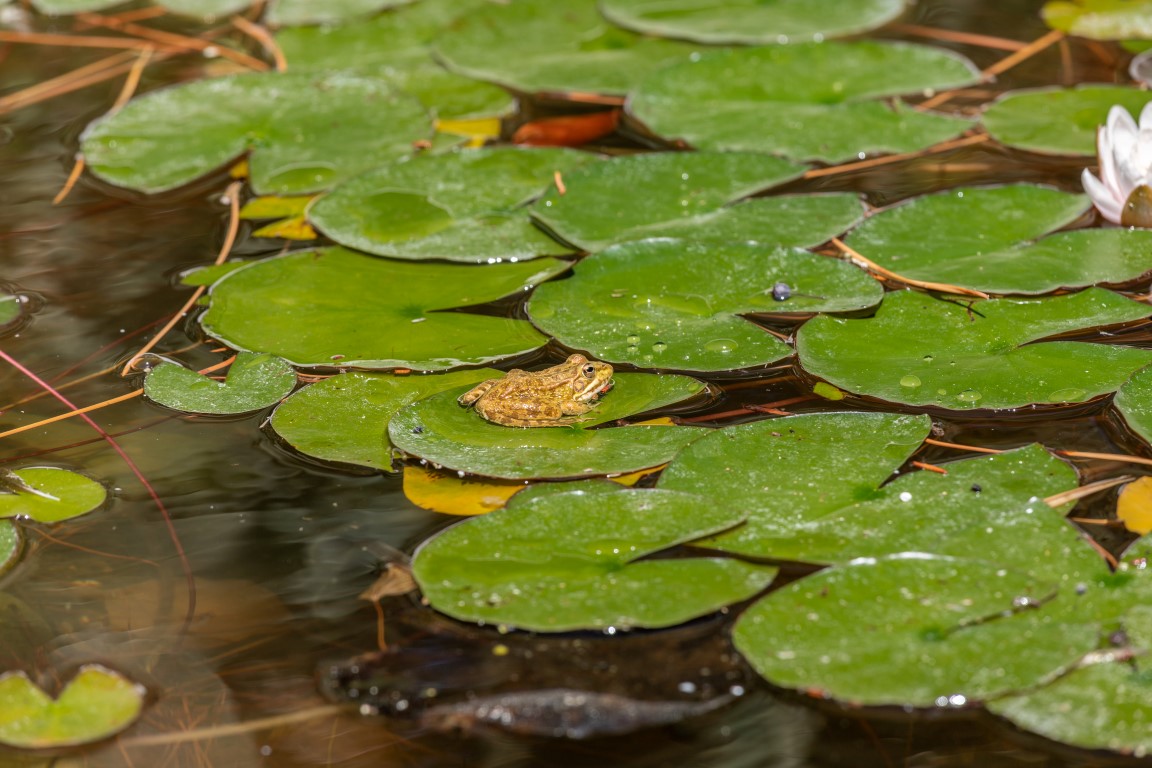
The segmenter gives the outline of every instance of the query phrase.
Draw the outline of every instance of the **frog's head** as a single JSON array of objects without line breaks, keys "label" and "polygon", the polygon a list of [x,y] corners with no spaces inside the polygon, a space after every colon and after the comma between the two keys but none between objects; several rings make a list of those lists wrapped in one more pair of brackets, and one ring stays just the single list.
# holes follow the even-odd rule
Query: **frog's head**
[{"label": "frog's head", "polygon": [[571,381],[573,392],[573,399],[579,402],[587,402],[596,398],[601,394],[608,391],[612,386],[613,367],[607,363],[588,360],[584,355],[574,354],[567,359],[566,364],[572,366],[573,371]]}]

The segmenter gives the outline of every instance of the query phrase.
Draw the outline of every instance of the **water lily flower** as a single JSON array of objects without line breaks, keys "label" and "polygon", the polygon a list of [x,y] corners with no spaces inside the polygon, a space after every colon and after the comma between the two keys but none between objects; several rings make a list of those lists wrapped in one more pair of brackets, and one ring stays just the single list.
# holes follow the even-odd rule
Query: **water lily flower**
[{"label": "water lily flower", "polygon": [[1097,140],[1100,177],[1096,177],[1086,168],[1082,174],[1082,184],[1098,210],[1108,221],[1125,226],[1152,227],[1152,131],[1152,101],[1142,109],[1138,126],[1128,111],[1119,105],[1110,109],[1105,126],[1098,129]]}]

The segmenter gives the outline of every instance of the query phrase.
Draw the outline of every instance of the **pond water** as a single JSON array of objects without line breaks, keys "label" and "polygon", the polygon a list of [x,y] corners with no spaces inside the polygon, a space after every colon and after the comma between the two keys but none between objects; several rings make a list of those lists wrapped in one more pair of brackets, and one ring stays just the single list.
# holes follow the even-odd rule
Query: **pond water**
[{"label": "pond water", "polygon": [[[65,673],[81,662],[99,661],[147,685],[150,707],[125,738],[63,759],[0,752],[1,765],[430,766],[626,765],[631,766],[1065,766],[1090,764],[1086,756],[1061,753],[986,716],[904,717],[899,712],[826,709],[741,676],[747,692],[733,705],[672,725],[583,742],[510,735],[488,730],[441,733],[407,718],[362,717],[353,707],[335,707],[318,692],[329,664],[378,647],[378,613],[357,595],[371,584],[390,547],[406,552],[455,518],[423,511],[404,498],[399,475],[348,472],[316,465],[281,445],[262,424],[266,413],[244,418],[189,418],[135,398],[92,414],[137,463],[167,508],[197,585],[196,615],[190,635],[179,636],[187,602],[185,576],[170,532],[152,499],[118,455],[86,423],[74,418],[4,438],[3,466],[52,465],[78,470],[114,488],[109,508],[60,527],[29,527],[26,556],[13,572],[0,577],[0,669]],[[29,295],[37,310],[20,331],[3,339],[3,350],[83,405],[124,395],[141,382],[121,379],[115,371],[189,294],[174,276],[213,259],[227,224],[220,177],[168,194],[143,198],[84,177],[63,205],[51,204],[68,175],[82,127],[107,109],[120,85],[112,81],[0,116],[0,281]],[[1079,164],[975,147],[924,159],[894,175],[866,171],[803,187],[861,191],[873,205],[963,183],[1028,180],[1078,191]],[[486,684],[475,679],[491,658],[460,668],[459,650],[501,643],[496,630],[457,625],[402,597],[384,601],[390,642],[421,651],[392,664],[415,692],[430,681],[460,693]],[[1010,447],[1039,437],[1068,449],[1125,452],[1101,408],[1090,408],[1057,420],[942,419],[945,440]],[[919,2],[907,22],[1029,40],[1045,33],[1034,1]],[[71,49],[8,45],[0,49],[2,82],[8,92],[45,80],[102,55]],[[0,431],[56,415],[62,407],[14,369],[0,365]],[[795,380],[769,385],[722,382],[728,394],[711,407],[719,414],[750,403],[774,403],[804,394]],[[681,684],[673,644],[629,650],[654,689]],[[159,348],[201,368],[218,360],[192,328],[170,334]],[[1006,75],[1014,87],[1048,83],[1061,62],[1053,48]],[[179,60],[150,68],[142,87],[197,76],[203,64]],[[561,657],[516,671],[546,688],[572,672]],[[1071,61],[1071,79],[1111,80],[1116,71],[1086,56]],[[277,243],[250,238],[245,228],[234,253],[248,257],[277,251]],[[590,656],[613,654],[612,638],[578,637]],[[1003,54],[971,46],[956,46],[983,67]],[[698,622],[706,637],[723,638],[728,618]],[[1084,482],[1115,472],[1113,464],[1085,464]]]}]

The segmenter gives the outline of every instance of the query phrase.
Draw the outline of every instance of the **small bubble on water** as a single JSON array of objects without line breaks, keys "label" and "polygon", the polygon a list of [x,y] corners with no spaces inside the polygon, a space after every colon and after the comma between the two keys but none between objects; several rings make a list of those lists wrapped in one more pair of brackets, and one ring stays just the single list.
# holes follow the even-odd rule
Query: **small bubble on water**
[{"label": "small bubble on water", "polygon": [[914,375],[910,374],[902,377],[899,381],[900,387],[911,388],[920,387],[922,383],[921,379]]}]

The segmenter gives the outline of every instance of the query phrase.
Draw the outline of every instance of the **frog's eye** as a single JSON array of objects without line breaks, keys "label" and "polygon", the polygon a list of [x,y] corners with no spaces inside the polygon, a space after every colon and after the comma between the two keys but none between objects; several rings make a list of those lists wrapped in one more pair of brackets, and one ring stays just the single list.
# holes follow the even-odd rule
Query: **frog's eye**
[{"label": "frog's eye", "polygon": [[591,364],[588,364],[582,367],[582,372],[585,376],[590,378],[594,375],[596,370],[595,366]]}]

